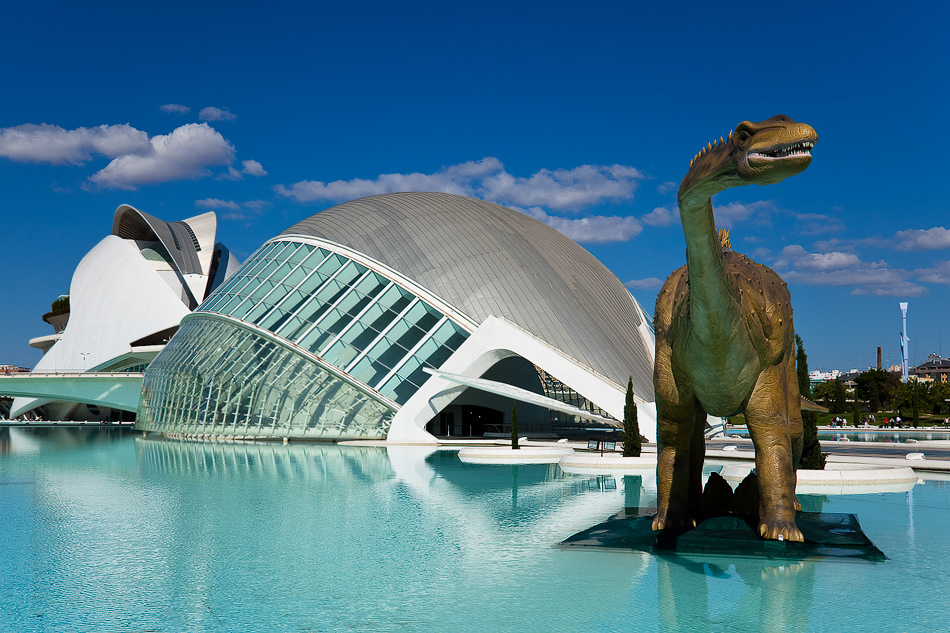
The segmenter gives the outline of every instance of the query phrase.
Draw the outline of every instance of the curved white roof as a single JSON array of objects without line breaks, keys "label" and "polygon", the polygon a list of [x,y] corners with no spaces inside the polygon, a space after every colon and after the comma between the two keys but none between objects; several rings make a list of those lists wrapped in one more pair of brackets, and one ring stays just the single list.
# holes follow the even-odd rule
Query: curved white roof
[{"label": "curved white roof", "polygon": [[616,276],[582,247],[552,228],[521,213],[485,201],[444,193],[395,193],[364,198],[327,209],[290,227],[282,235],[294,234],[319,237],[360,252],[396,270],[431,291],[480,324],[489,316],[504,317],[623,387],[632,375],[635,393],[652,396],[652,350],[641,334],[642,310]]}]

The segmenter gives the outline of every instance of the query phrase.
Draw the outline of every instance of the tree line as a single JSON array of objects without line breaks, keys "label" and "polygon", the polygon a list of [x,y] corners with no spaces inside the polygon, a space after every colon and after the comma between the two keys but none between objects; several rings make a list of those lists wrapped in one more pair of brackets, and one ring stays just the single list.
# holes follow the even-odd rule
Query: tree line
[{"label": "tree line", "polygon": [[839,379],[827,381],[816,386],[811,390],[812,400],[828,408],[831,414],[842,414],[854,412],[871,414],[886,411],[898,411],[901,418],[916,420],[922,415],[943,415],[950,414],[950,383],[924,382],[912,379],[906,383],[902,383],[898,374],[875,369],[870,369],[858,374],[854,381],[855,385],[852,391],[848,391],[844,383]]}]

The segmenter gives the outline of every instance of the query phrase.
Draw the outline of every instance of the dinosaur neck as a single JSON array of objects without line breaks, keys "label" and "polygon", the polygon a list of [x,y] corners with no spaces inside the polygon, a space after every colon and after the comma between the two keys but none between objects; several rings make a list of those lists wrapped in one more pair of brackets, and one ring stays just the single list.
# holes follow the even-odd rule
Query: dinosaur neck
[{"label": "dinosaur neck", "polygon": [[687,246],[687,266],[689,277],[690,317],[694,331],[715,344],[720,338],[724,341],[733,334],[737,319],[741,319],[737,286],[726,276],[722,245],[716,229],[711,201],[712,194],[743,183],[725,171],[690,184],[689,174],[685,179],[679,195],[680,212]]}]

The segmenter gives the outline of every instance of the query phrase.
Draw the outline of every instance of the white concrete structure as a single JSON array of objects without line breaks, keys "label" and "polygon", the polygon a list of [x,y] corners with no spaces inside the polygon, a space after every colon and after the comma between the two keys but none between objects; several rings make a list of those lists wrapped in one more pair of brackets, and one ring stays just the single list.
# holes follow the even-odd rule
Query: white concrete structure
[{"label": "white concrete structure", "polygon": [[619,280],[588,252],[550,227],[520,213],[483,201],[440,193],[400,193],[357,200],[320,212],[265,243],[231,278],[182,321],[181,329],[146,371],[137,428],[173,434],[311,438],[332,440],[385,438],[392,443],[436,443],[436,436],[499,434],[514,401],[518,401],[519,425],[552,431],[567,417],[620,424],[627,381],[632,378],[643,435],[655,438],[652,377],[654,342],[651,321]]},{"label": "white concrete structure", "polygon": [[[124,204],[115,213],[112,233],[99,242],[80,262],[71,280],[68,319],[63,333],[33,339],[30,344],[44,350],[44,355],[34,368],[34,372],[44,374],[92,372],[142,371],[177,329],[181,319],[197,306],[199,301],[239,265],[225,247],[215,243],[216,221],[214,212],[179,222],[165,222]],[[108,419],[113,403],[70,400],[77,392],[66,374],[59,379],[46,379],[41,383],[48,389],[46,397],[16,398],[11,408],[12,418],[43,405],[48,419]],[[134,411],[138,403],[117,408]]]}]

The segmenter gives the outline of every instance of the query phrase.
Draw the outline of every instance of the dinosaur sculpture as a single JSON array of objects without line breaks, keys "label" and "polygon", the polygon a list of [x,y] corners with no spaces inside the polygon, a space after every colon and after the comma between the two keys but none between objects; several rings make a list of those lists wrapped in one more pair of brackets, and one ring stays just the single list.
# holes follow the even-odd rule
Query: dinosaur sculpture
[{"label": "dinosaur sculpture", "polygon": [[804,540],[795,522],[796,467],[802,450],[803,430],[795,368],[792,314],[788,290],[777,273],[731,250],[727,234],[717,235],[710,197],[728,188],[749,184],[772,184],[803,171],[811,162],[811,149],[818,138],[813,128],[780,115],[758,123],[743,122],[726,138],[710,144],[694,158],[679,188],[679,205],[687,246],[687,264],[670,275],[658,296],[655,315],[656,356],[654,380],[657,408],[659,450],[657,467],[658,501],[652,529],[694,526],[702,486],[706,415],[727,416],[743,411],[754,446],[759,489],[759,534],[766,539]]}]

